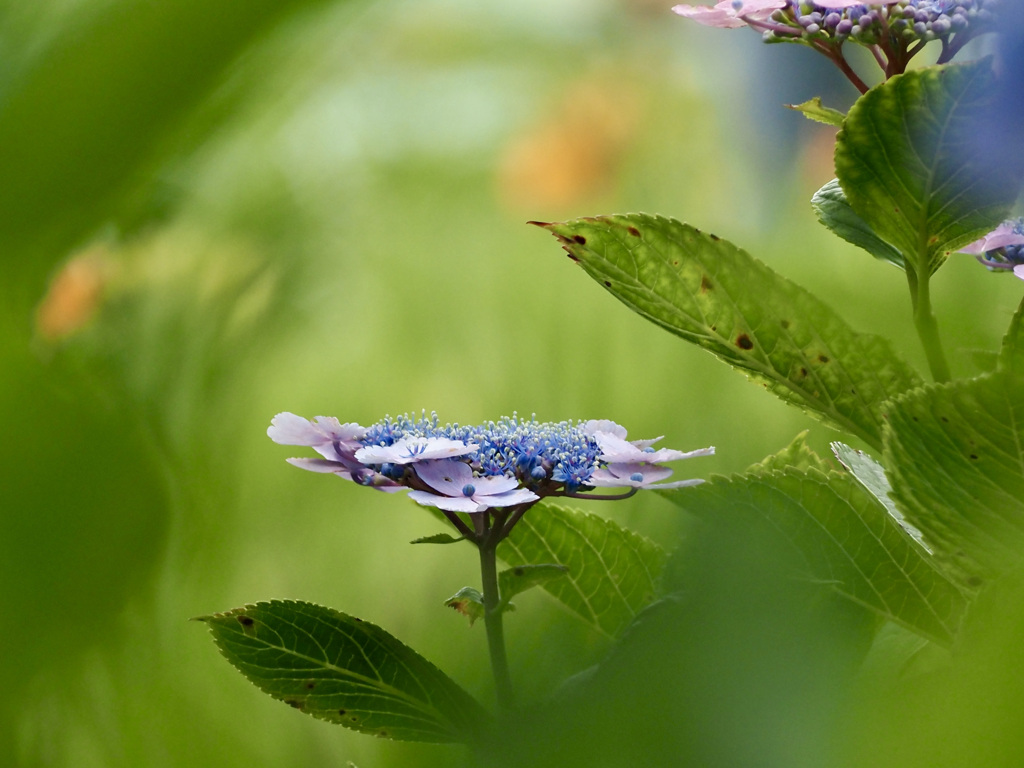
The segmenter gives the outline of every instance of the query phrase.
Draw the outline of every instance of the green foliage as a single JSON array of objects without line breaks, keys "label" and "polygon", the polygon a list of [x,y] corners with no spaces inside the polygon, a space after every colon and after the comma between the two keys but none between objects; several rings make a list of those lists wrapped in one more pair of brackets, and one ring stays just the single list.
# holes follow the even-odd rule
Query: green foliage
[{"label": "green foliage", "polygon": [[838,593],[926,637],[948,644],[952,641],[965,606],[959,591],[934,567],[926,553],[903,533],[879,502],[850,477],[811,469],[804,472],[788,469],[717,479],[672,497],[674,503],[703,518],[728,517],[775,528],[795,551],[803,578],[830,585]]},{"label": "green foliage", "polygon": [[514,567],[540,563],[552,563],[541,568],[564,567],[568,570],[563,577],[543,581],[541,586],[573,613],[607,636],[614,637],[657,595],[659,578],[665,562],[665,552],[651,541],[603,517],[545,502],[536,505],[519,521],[509,537],[499,545],[498,556]]},{"label": "green foliage", "polygon": [[[533,587],[542,585],[554,579],[564,576],[568,570],[567,566],[544,564],[537,565],[522,565],[507,569],[498,574],[500,601],[496,610],[511,611],[516,608],[510,601],[515,596]],[[468,586],[461,589],[445,601],[445,605],[468,617],[471,626],[485,615],[484,598],[480,591]]]},{"label": "green foliage", "polygon": [[803,113],[806,118],[821,123],[834,126],[841,126],[846,116],[838,110],[824,106],[820,97],[812,97],[814,98],[797,105],[785,105],[790,109]]},{"label": "green foliage", "polygon": [[833,179],[816,192],[812,198],[811,205],[820,222],[834,233],[848,242],[864,249],[877,258],[905,270],[904,259],[900,252],[877,236],[868,224],[852,209],[838,180]]},{"label": "green foliage", "polygon": [[802,470],[815,469],[827,472],[828,466],[807,444],[808,431],[805,430],[797,435],[787,447],[769,456],[748,468],[747,473],[762,474],[776,470],[783,470],[789,468]]},{"label": "green foliage", "polygon": [[1006,215],[1020,185],[1012,164],[997,160],[996,153],[986,153],[977,139],[977,117],[990,111],[995,94],[990,61],[984,60],[968,64],[931,67],[896,76],[870,90],[853,105],[837,138],[835,154],[836,174],[852,209],[882,240],[893,245],[918,274],[926,276],[938,269],[950,253],[991,230]]},{"label": "green foliage", "polygon": [[639,214],[582,219],[544,226],[556,236],[573,259],[609,291],[636,312],[742,370],[780,397],[881,448],[883,403],[892,396],[917,386],[921,381],[881,337],[854,332],[829,306],[728,242],[671,219]]},{"label": "green foliage", "polygon": [[923,532],[925,540],[935,548],[935,556],[962,588],[975,592],[982,583],[1019,566],[1024,556],[1024,380],[1019,373],[1004,371],[975,379],[926,387],[896,399],[890,406],[890,425],[886,432],[885,463],[893,488],[892,496],[912,523]]},{"label": "green foliage", "polygon": [[232,665],[264,692],[314,717],[381,737],[400,740],[435,742],[471,742],[478,739],[488,720],[488,714],[471,696],[429,662],[383,630],[373,624],[324,607],[297,601],[270,601],[196,618],[207,623],[221,652]]},{"label": "green foliage", "polygon": [[931,554],[931,549],[923,540],[922,533],[907,520],[891,498],[892,489],[885,472],[884,467],[864,452],[852,448],[842,443],[832,443],[833,451],[840,462],[885,508],[892,518],[919,544]]}]

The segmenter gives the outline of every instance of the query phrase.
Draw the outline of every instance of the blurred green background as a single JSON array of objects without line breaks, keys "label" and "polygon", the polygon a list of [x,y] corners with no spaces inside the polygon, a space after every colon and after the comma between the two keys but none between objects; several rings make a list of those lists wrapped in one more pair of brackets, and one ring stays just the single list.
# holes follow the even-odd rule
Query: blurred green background
[{"label": "blurred green background", "polygon": [[[219,658],[204,629],[187,618],[275,596],[320,602],[371,620],[413,646],[485,702],[492,698],[482,627],[468,627],[442,600],[479,577],[469,548],[408,547],[408,540],[439,531],[439,523],[411,502],[292,469],[264,434],[272,415],[284,410],[370,424],[385,414],[435,409],[443,421],[478,422],[516,411],[545,420],[606,417],[682,450],[715,444],[718,454],[678,469],[685,475],[738,472],[808,428],[817,451],[839,436],[745,382],[740,375],[631,314],[577,270],[548,235],[524,222],[638,210],[671,215],[728,238],[835,305],[856,328],[887,334],[921,368],[901,274],[833,238],[815,222],[807,200],[831,176],[832,131],[781,107],[823,92],[831,106],[847,107],[855,94],[808,51],[759,45],[756,35],[690,26],[653,0],[392,1],[6,0],[0,4],[0,408],[0,764],[22,766],[449,765],[465,756],[459,748],[386,743],[313,720],[261,695]],[[512,667],[525,699],[541,696],[601,658],[608,647],[539,592],[524,596],[508,622]],[[953,259],[934,282],[936,308],[957,374],[976,373],[1018,303],[1019,283],[991,276],[966,257]],[[654,495],[592,508],[673,548],[687,525],[672,506]]]}]

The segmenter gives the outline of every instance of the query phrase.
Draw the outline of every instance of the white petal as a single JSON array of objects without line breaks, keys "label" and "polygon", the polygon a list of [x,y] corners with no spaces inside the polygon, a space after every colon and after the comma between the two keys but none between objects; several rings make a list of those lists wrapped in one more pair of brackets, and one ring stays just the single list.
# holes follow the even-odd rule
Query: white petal
[{"label": "white petal", "polygon": [[478,504],[473,500],[464,496],[455,497],[434,495],[423,491],[414,490],[409,492],[409,497],[424,506],[433,506],[447,511],[472,513],[484,511],[487,507]]}]

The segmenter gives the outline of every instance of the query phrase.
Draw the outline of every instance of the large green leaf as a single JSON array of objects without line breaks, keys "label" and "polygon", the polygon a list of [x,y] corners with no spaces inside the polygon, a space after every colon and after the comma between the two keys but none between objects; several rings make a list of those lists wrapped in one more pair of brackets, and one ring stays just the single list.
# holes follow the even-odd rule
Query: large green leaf
[{"label": "large green leaf", "polygon": [[512,566],[543,563],[565,566],[568,570],[564,576],[542,583],[542,587],[569,609],[607,636],[613,637],[632,621],[638,612],[655,599],[660,575],[665,563],[665,552],[651,541],[602,517],[541,501],[519,521],[509,537],[499,545],[498,556]]},{"label": "large green leaf", "polygon": [[993,97],[993,76],[988,59],[967,64],[929,67],[894,77],[867,92],[853,105],[837,138],[835,154],[836,173],[852,209],[885,241],[896,247],[919,274],[933,273],[951,252],[991,230],[1007,213],[1021,184],[1011,164],[997,161],[997,153],[985,152],[978,141],[977,116],[989,113]]},{"label": "large green leaf", "polygon": [[839,593],[920,634],[948,645],[957,629],[965,604],[961,593],[935,568],[926,552],[913,542],[886,512],[885,508],[850,476],[813,470],[804,471],[789,470],[714,479],[685,493],[672,496],[673,502],[701,517],[749,517],[751,525],[767,525],[779,532],[800,556],[806,578],[829,584]]},{"label": "large green leaf", "polygon": [[478,702],[436,667],[376,625],[328,608],[300,601],[270,601],[198,618],[207,623],[221,652],[232,665],[264,692],[310,715],[366,733],[393,739],[432,742],[474,742],[490,717]]},{"label": "large green leaf", "polygon": [[811,201],[812,208],[821,223],[837,235],[850,243],[866,250],[872,255],[881,260],[886,261],[900,268],[905,269],[904,259],[900,252],[877,236],[864,220],[852,209],[837,179],[833,179],[816,192]]},{"label": "large green leaf", "polygon": [[629,214],[540,225],[552,231],[575,262],[631,309],[683,338],[702,347],[766,385],[774,393],[881,448],[882,402],[921,383],[919,378],[881,337],[855,332],[824,303],[730,243],[671,219],[641,214]]},{"label": "large green leaf", "polygon": [[982,583],[1020,565],[1024,557],[1024,379],[1019,372],[1005,371],[976,379],[931,386],[903,396],[890,405],[890,427],[886,433],[885,460],[896,502],[933,548],[937,558],[961,586],[973,591]]}]

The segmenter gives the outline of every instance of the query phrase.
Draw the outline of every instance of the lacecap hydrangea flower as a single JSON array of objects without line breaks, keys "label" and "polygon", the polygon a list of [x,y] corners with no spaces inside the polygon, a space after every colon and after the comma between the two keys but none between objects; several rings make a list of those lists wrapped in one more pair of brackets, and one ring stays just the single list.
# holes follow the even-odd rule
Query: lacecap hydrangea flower
[{"label": "lacecap hydrangea flower", "polygon": [[[267,435],[278,444],[308,446],[315,450],[321,458],[290,458],[289,463],[310,471],[330,473],[365,486],[388,492],[410,490],[409,496],[419,504],[436,507],[446,512],[480,513],[492,508],[523,508],[545,497],[624,498],[643,488],[678,488],[699,484],[703,480],[691,479],[663,483],[673,472],[662,463],[715,453],[713,447],[686,452],[653,447],[660,439],[628,441],[625,428],[606,420],[548,423],[509,417],[477,426],[440,425],[436,415],[388,417],[368,427],[321,416],[309,420],[291,413],[280,413],[273,419]],[[623,488],[626,492],[612,496],[592,493],[597,488]]]},{"label": "lacecap hydrangea flower", "polygon": [[928,42],[938,40],[943,48],[938,57],[939,64],[948,61],[971,39],[979,34],[994,30],[1000,0],[876,0],[866,3],[853,0],[824,0],[817,2],[794,0],[723,0],[714,6],[682,4],[672,7],[674,13],[708,26],[724,28],[750,27],[762,32],[764,42],[794,42],[808,45],[834,60],[863,92],[867,87],[844,62],[841,47],[847,41],[868,47],[888,77],[903,72],[910,59]]},{"label": "lacecap hydrangea flower", "polygon": [[1024,280],[1024,217],[1005,221],[994,230],[978,240],[963,248],[962,252],[975,255],[978,261],[992,271],[1012,271],[1018,277]]}]

